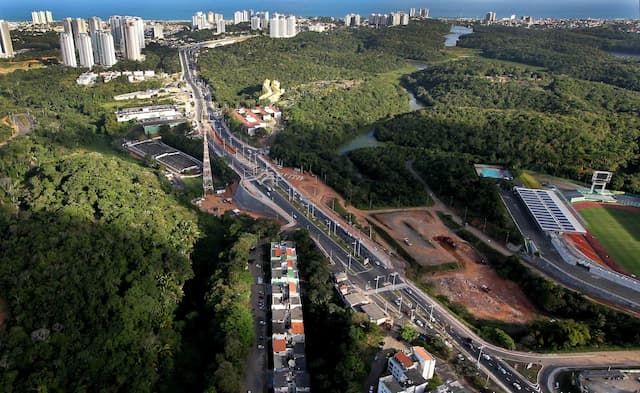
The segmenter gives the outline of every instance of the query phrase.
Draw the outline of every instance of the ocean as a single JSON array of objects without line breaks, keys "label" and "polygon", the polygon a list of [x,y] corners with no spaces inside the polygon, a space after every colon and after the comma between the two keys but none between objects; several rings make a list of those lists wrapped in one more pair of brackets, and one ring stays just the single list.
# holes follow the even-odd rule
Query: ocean
[{"label": "ocean", "polygon": [[169,20],[190,20],[192,14],[198,11],[212,11],[223,13],[225,18],[231,19],[235,10],[250,9],[295,14],[301,16],[327,16],[342,17],[346,14],[353,12],[367,15],[372,12],[388,12],[398,10],[407,10],[411,7],[430,9],[432,17],[482,17],[487,11],[496,11],[499,18],[503,17],[527,15],[537,17],[610,19],[615,18],[639,18],[639,0],[427,0],[279,0],[207,0],[141,0],[137,1],[125,0],[90,1],[84,0],[0,0],[0,19],[16,21],[31,20],[31,10],[51,10],[55,19],[59,20],[65,17],[81,17],[98,16],[105,18],[111,15],[131,15],[140,16],[146,19]]}]

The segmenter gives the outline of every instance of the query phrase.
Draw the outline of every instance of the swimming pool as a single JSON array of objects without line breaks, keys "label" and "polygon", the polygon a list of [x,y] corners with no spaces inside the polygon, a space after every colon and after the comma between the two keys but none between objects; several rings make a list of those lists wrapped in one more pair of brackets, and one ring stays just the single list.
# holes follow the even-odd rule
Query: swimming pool
[{"label": "swimming pool", "polygon": [[481,168],[480,171],[483,177],[493,178],[500,179],[503,177],[500,170],[492,168]]}]

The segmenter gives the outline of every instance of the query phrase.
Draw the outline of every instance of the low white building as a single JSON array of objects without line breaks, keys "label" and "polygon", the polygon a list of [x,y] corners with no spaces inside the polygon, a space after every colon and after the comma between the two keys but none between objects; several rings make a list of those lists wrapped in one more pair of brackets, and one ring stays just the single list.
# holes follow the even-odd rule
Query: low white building
[{"label": "low white building", "polygon": [[82,74],[76,79],[77,84],[80,85],[87,86],[95,84],[96,81],[99,75],[95,73],[91,72],[86,72]]},{"label": "low white building", "polygon": [[424,393],[429,380],[433,377],[435,370],[435,358],[431,355],[423,348],[418,346],[414,346],[407,353],[400,351],[388,360],[388,370],[391,375],[388,375],[379,379],[378,389],[378,393]]},{"label": "low white building", "polygon": [[125,122],[131,120],[174,120],[180,118],[181,116],[175,105],[157,105],[159,106],[139,107],[121,109],[117,113],[117,122]]}]

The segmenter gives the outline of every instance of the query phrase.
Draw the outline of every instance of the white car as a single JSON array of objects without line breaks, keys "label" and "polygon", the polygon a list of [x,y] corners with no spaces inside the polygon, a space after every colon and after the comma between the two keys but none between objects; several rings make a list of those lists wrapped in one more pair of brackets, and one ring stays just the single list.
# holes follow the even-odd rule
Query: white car
[{"label": "white car", "polygon": [[417,326],[424,328],[424,324],[421,320],[417,319],[416,318],[415,322]]},{"label": "white car", "polygon": [[259,343],[257,347],[259,350],[263,350],[264,349],[264,345],[260,344]]},{"label": "white car", "polygon": [[491,356],[487,355],[489,354],[484,353],[483,355],[482,353],[482,357],[486,360],[489,361],[491,360]]},{"label": "white car", "polygon": [[516,383],[518,382],[513,382],[513,386],[518,390],[521,390],[522,389],[520,384]]}]

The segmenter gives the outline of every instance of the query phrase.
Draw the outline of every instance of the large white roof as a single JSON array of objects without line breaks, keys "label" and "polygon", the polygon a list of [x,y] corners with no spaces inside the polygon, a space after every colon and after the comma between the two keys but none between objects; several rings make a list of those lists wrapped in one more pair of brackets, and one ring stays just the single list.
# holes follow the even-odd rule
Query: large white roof
[{"label": "large white roof", "polygon": [[515,190],[525,204],[527,208],[543,231],[579,233],[586,233],[586,230],[576,217],[572,214],[564,203],[554,191],[537,189],[531,189],[516,187]]}]

